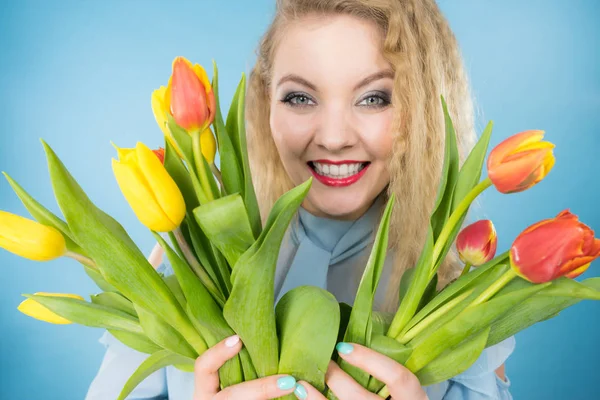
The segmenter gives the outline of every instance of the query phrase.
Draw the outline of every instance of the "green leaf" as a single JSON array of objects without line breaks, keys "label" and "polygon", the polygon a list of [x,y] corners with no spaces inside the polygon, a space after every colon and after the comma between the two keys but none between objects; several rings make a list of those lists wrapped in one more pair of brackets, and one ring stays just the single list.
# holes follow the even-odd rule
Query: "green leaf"
[{"label": "green leaf", "polygon": [[90,296],[92,303],[106,306],[115,309],[119,310],[137,318],[137,314],[131,302],[126,298],[120,294],[115,292],[106,292]]},{"label": "green leaf", "polygon": [[472,338],[466,339],[455,348],[447,350],[427,365],[416,374],[422,386],[432,385],[449,379],[465,371],[476,362],[486,345],[490,331],[490,326],[480,332],[475,334]]},{"label": "green leaf", "polygon": [[85,255],[84,250],[78,245],[77,245],[71,232],[67,224],[61,219],[38,202],[15,181],[7,173],[3,172],[5,177],[25,207],[35,220],[42,224],[51,226],[58,230],[63,234],[68,250],[77,253]]},{"label": "green leaf", "polygon": [[185,309],[187,306],[187,302],[176,276],[170,275],[163,278],[163,279],[171,291],[177,299],[182,308]]},{"label": "green leaf", "polygon": [[189,172],[180,158],[169,140],[165,140],[165,154],[164,165],[166,170],[176,183],[184,198],[186,206],[187,212],[191,214],[194,208],[196,208],[199,204],[198,198],[194,190],[194,186]]},{"label": "green leaf", "polygon": [[229,270],[223,273],[217,264],[216,258],[214,254],[212,245],[204,233],[197,224],[194,218],[190,216],[189,218],[186,218],[185,226],[188,228],[187,231],[189,239],[188,243],[191,243],[195,253],[204,269],[211,279],[213,283],[217,285],[222,295],[229,293],[229,288],[231,287]]},{"label": "green leaf", "polygon": [[415,374],[447,349],[454,347],[468,337],[486,328],[498,319],[531,296],[543,289],[547,284],[543,284],[513,292],[499,297],[495,297],[484,303],[466,309],[457,316],[423,340],[414,350],[406,364],[409,369]]},{"label": "green leaf", "polygon": [[93,204],[50,147],[43,141],[47,157],[49,169],[55,196],[62,211],[76,240],[96,263],[105,279],[135,304],[147,310],[151,310],[184,335],[199,353],[207,349],[204,341],[194,329],[183,310],[167,286],[120,224]]},{"label": "green leaf", "polygon": [[[388,244],[389,228],[391,215],[395,199],[394,194],[389,199],[380,223],[370,256],[361,279],[354,302],[347,329],[344,338],[344,342],[356,343],[369,347],[370,345],[372,332],[372,316],[373,304],[380,277],[385,262]],[[340,358],[339,363],[343,370],[364,387],[367,386],[370,374]]]},{"label": "green leaf", "polygon": [[[589,294],[596,293],[600,290],[600,277],[586,279],[580,283],[567,278],[556,280],[551,283],[551,285],[544,288],[534,295],[512,309],[510,313],[504,316],[493,323],[491,327],[491,332],[486,346],[488,347],[498,343],[510,337],[534,324],[551,318],[555,316],[561,311],[569,307],[578,303],[583,299],[591,297],[586,297],[589,289]],[[534,285],[521,279],[517,281],[526,282],[527,286],[532,286]],[[576,287],[580,285],[588,289],[583,289]]]},{"label": "green leaf", "polygon": [[452,283],[448,285],[434,298],[423,307],[410,321],[406,326],[401,333],[402,336],[405,333],[419,322],[452,299],[463,293],[467,290],[472,287],[471,283],[474,282],[487,273],[493,268],[508,258],[508,251],[507,251],[465,275],[462,276]]},{"label": "green leaf", "polygon": [[[186,262],[177,255],[160,235],[154,233],[155,238],[163,248],[168,259],[174,271],[174,276],[181,285],[181,289],[187,300],[187,311],[190,316],[193,323],[202,334],[206,341],[209,347],[213,346],[218,342],[225,338],[235,334],[224,319],[221,308],[217,304],[207,289],[200,281]],[[240,369],[239,358],[235,357],[234,359],[228,361],[220,370],[221,383],[224,387],[239,383],[243,380]]]},{"label": "green leaf", "polygon": [[371,344],[370,348],[382,354],[383,354],[401,364],[406,363],[413,349],[400,343],[396,340],[384,335],[374,335]]},{"label": "green leaf", "polygon": [[325,290],[314,286],[301,286],[287,292],[280,300],[277,305],[276,310],[278,337],[280,341],[279,368],[278,373],[292,375],[298,380],[305,380],[321,392],[325,389],[325,375],[336,342],[340,318],[338,303],[333,295]]},{"label": "green leaf", "polygon": [[183,159],[187,165],[188,172],[192,185],[192,187],[200,204],[208,202],[205,192],[201,185],[198,174],[194,162],[192,140],[191,136],[181,127],[177,124],[172,116],[167,113],[167,126],[171,133],[171,135],[177,146],[181,151]]},{"label": "green leaf", "polygon": [[150,311],[146,310],[140,306],[134,305],[139,318],[140,324],[146,336],[153,342],[163,348],[178,354],[195,359],[198,355],[197,353],[177,331],[162,319]]},{"label": "green leaf", "polygon": [[117,400],[123,400],[141,383],[149,376],[153,373],[161,369],[170,365],[181,364],[193,367],[195,360],[171,352],[167,350],[161,350],[151,355],[146,359],[142,363],[134,373],[128,380],[122,390]]},{"label": "green leaf", "polygon": [[107,282],[101,274],[100,272],[84,265],[84,270],[87,275],[93,280],[100,289],[106,292],[117,292],[118,290],[112,285]]},{"label": "green leaf", "polygon": [[[389,327],[394,316],[394,313],[373,311],[372,316],[372,335],[385,335]],[[340,341],[344,340],[342,338]]]},{"label": "green leaf", "polygon": [[420,301],[416,311],[418,312],[425,306],[429,303],[436,297],[437,293],[438,276],[436,272],[433,277],[429,282]]},{"label": "green leaf", "polygon": [[456,138],[456,134],[453,125],[453,123],[448,111],[447,105],[443,96],[441,96],[442,105],[445,121],[445,140],[444,161],[435,205],[431,217],[431,224],[434,242],[437,241],[439,235],[450,214],[454,190],[458,176],[459,166],[459,156]]},{"label": "green leaf", "polygon": [[[192,138],[185,129],[178,125],[174,118],[167,112],[167,126],[169,130],[174,141],[181,151],[183,157],[187,164],[188,168],[193,168],[193,151]],[[198,172],[194,170],[195,174]]]},{"label": "green leaf", "polygon": [[246,139],[245,122],[245,87],[246,83],[245,74],[243,74],[238,86],[227,117],[227,131],[231,137],[233,146],[236,151],[238,159],[241,160],[241,166],[243,173],[244,182],[243,193],[244,203],[247,209],[254,237],[258,237],[261,232],[261,218],[250,170]]},{"label": "green leaf", "polygon": [[81,300],[72,298],[41,295],[24,294],[23,296],[33,299],[51,311],[64,318],[72,322],[85,326],[128,331],[134,333],[142,334],[143,332],[138,320],[134,317],[122,311],[105,306],[91,303]]},{"label": "green leaf", "polygon": [[213,61],[213,78],[212,85],[216,106],[216,111],[213,125],[217,139],[218,145],[221,171],[223,184],[225,188],[226,193],[231,194],[238,193],[243,196],[244,190],[244,180],[241,162],[241,155],[237,151],[227,130],[223,121],[220,107],[218,81],[218,71],[216,63]]},{"label": "green leaf", "polygon": [[224,317],[231,327],[238,333],[249,352],[258,376],[262,377],[275,374],[278,367],[278,346],[275,323],[274,300],[274,274],[282,239],[292,218],[308,192],[312,179],[289,191],[277,200],[269,217],[271,224],[261,234],[258,240],[238,260],[232,271],[232,282],[233,286],[230,296],[223,309]]},{"label": "green leaf", "polygon": [[242,198],[239,194],[233,194],[210,202],[195,209],[194,215],[202,230],[210,240],[225,257],[230,265],[235,265],[238,259],[255,241]]},{"label": "green leaf", "polygon": [[460,170],[454,191],[454,195],[452,200],[452,204],[451,213],[456,209],[458,205],[475,186],[479,183],[483,166],[486,156],[488,147],[492,132],[493,122],[490,121],[486,127],[477,143],[471,151]]},{"label": "green leaf", "polygon": [[162,348],[158,346],[147,338],[144,334],[137,334],[125,331],[121,331],[109,329],[108,332],[121,342],[127,346],[137,351],[148,354],[152,354],[158,351],[162,350]]},{"label": "green leaf", "polygon": [[433,238],[433,232],[430,224],[428,231],[425,244],[411,278],[409,287],[401,302],[388,331],[387,336],[397,338],[416,312],[422,297],[429,283],[429,265],[431,264],[432,250],[434,245]]}]

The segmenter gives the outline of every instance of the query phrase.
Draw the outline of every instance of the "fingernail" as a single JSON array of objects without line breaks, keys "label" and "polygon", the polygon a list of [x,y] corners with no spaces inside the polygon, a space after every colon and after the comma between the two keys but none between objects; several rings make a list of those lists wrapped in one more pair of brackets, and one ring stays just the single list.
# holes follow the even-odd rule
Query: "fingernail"
[{"label": "fingernail", "polygon": [[295,387],[296,381],[294,377],[290,376],[286,376],[279,378],[277,381],[277,387],[281,390],[287,390],[291,389]]},{"label": "fingernail", "polygon": [[225,345],[227,347],[234,347],[240,340],[239,336],[237,335],[233,335],[235,336],[232,336],[227,339],[226,338]]},{"label": "fingernail", "polygon": [[308,395],[306,390],[303,385],[302,385],[298,383],[295,387],[294,393],[298,399],[306,399]]},{"label": "fingernail", "polygon": [[347,343],[343,342],[339,342],[336,346],[337,351],[342,354],[346,355],[351,353],[352,352],[354,348],[353,348],[352,344]]}]

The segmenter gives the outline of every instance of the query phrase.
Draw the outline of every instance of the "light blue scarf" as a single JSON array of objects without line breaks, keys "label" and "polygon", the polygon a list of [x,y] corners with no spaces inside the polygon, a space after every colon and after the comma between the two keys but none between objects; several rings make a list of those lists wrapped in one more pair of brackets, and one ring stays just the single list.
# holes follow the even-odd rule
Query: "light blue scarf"
[{"label": "light blue scarf", "polygon": [[[373,233],[376,229],[381,215],[381,211],[384,204],[383,197],[379,196],[365,214],[355,221],[338,220],[315,216],[301,207],[298,211],[298,217],[293,219],[290,228],[289,236],[291,240],[291,245],[297,248],[294,258],[286,271],[286,265],[279,265],[278,267],[275,291],[277,301],[286,293],[293,288],[304,285],[310,285],[328,289],[327,278],[329,267],[348,259],[360,252],[373,241],[374,237]],[[284,248],[279,254],[283,256],[288,249]],[[290,246],[284,242],[281,246]]]}]

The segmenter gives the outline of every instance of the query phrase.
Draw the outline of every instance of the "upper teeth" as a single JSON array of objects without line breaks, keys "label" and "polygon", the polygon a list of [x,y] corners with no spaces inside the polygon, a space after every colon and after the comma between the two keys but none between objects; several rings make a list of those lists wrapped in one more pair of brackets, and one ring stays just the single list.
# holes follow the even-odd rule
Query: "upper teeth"
[{"label": "upper teeth", "polygon": [[313,162],[316,172],[321,175],[332,177],[340,179],[349,177],[359,172],[362,168],[364,164],[362,163],[338,164],[338,165]]}]

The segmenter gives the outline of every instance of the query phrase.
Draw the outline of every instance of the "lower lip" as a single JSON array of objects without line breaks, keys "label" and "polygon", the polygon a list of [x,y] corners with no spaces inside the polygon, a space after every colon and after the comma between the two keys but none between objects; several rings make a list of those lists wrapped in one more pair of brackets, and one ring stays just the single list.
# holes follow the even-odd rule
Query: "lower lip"
[{"label": "lower lip", "polygon": [[325,185],[335,187],[343,187],[351,185],[358,181],[366,172],[370,164],[367,164],[363,169],[356,174],[342,179],[338,179],[320,175],[312,168],[308,166],[309,169],[315,178]]}]

